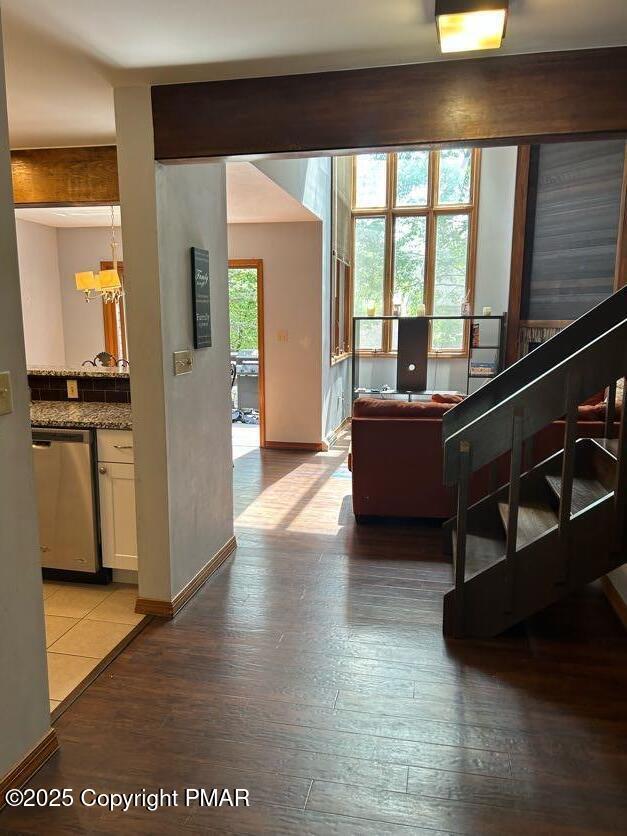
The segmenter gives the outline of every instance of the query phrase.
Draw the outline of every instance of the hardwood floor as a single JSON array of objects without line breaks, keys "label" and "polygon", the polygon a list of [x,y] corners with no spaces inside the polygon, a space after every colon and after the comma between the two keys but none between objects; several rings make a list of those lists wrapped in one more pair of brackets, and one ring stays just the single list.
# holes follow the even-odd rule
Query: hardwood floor
[{"label": "hardwood floor", "polygon": [[441,553],[439,527],[427,524],[355,526],[351,511],[345,440],[340,448],[318,455],[245,449],[235,458],[238,550],[173,622],[152,622],[55,724],[62,749],[31,781],[32,787],[92,787],[102,793],[193,787],[241,787],[250,790],[250,809],[172,807],[153,812],[134,807],[125,813],[85,807],[2,811],[0,833],[175,833],[390,836],[445,833],[500,834],[623,833],[627,816],[627,643],[624,631],[599,588],[594,586],[494,641],[445,642],[441,633],[442,595],[451,586],[450,567]]}]

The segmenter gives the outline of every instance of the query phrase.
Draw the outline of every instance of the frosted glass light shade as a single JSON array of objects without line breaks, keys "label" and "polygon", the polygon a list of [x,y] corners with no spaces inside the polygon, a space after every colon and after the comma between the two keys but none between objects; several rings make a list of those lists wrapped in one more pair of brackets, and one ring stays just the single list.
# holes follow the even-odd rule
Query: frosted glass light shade
[{"label": "frosted glass light shade", "polygon": [[442,53],[473,51],[500,48],[505,34],[508,9],[508,0],[436,0],[436,21],[439,41]]},{"label": "frosted glass light shade", "polygon": [[107,270],[101,270],[99,274],[100,288],[104,290],[112,290],[121,288],[121,281],[117,269],[109,269]]},{"label": "frosted glass light shade", "polygon": [[82,271],[75,274],[76,289],[83,291],[96,290],[100,289],[100,284],[99,275],[94,273],[93,271]]}]

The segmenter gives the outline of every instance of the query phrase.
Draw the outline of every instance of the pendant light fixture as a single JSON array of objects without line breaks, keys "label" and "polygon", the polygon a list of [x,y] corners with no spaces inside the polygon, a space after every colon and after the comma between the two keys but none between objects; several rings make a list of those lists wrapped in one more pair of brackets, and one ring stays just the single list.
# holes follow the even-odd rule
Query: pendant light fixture
[{"label": "pendant light fixture", "polygon": [[505,35],[509,4],[509,0],[436,0],[435,5],[436,24],[439,42],[442,53],[448,53],[494,49],[500,48]]},{"label": "pendant light fixture", "polygon": [[103,270],[99,272],[89,271],[75,273],[76,288],[85,293],[85,299],[88,303],[93,299],[101,299],[107,303],[116,302],[125,294],[117,268],[117,252],[118,244],[116,240],[114,207],[111,205],[111,238],[112,268]]}]

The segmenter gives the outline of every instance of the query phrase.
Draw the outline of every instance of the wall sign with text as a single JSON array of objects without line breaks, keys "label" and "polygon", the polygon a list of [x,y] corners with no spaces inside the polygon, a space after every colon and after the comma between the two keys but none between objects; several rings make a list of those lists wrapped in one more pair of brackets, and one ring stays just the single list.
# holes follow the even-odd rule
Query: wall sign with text
[{"label": "wall sign with text", "polygon": [[195,349],[212,347],[211,330],[210,293],[209,260],[209,254],[207,250],[191,247],[192,297],[193,329],[193,343]]}]

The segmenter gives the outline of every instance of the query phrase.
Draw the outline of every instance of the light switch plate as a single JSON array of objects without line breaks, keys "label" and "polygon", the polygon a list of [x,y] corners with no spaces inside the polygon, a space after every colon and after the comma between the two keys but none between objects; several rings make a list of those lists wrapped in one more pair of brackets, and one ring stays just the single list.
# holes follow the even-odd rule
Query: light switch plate
[{"label": "light switch plate", "polygon": [[10,372],[6,371],[7,372],[0,372],[0,415],[10,414],[13,410],[11,379]]},{"label": "light switch plate", "polygon": [[78,399],[79,396],[78,391],[78,385],[77,380],[73,380],[69,379],[67,382],[67,395],[69,399]]},{"label": "light switch plate", "polygon": [[191,350],[181,350],[173,353],[173,358],[174,374],[178,375],[190,373],[192,371],[193,363],[193,354]]}]

